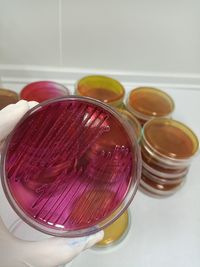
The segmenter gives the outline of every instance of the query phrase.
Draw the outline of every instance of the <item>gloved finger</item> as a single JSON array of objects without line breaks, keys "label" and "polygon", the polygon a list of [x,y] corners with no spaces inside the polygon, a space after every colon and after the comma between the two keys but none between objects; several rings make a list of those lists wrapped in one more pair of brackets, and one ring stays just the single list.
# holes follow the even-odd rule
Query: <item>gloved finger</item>
[{"label": "gloved finger", "polygon": [[30,109],[34,107],[39,103],[35,101],[30,101],[28,102],[29,108]]},{"label": "gloved finger", "polygon": [[76,256],[86,249],[91,247],[102,239],[104,234],[102,230],[96,234],[84,237],[67,239],[68,238],[58,238],[54,237],[42,241],[36,242],[29,242],[23,241],[24,245],[23,250],[25,254],[25,262],[30,264],[30,263],[34,266],[40,266],[45,267],[56,266],[68,263]]},{"label": "gloved finger", "polygon": [[37,103],[38,102],[31,101],[30,105],[29,102],[25,100],[21,100],[15,104],[12,104],[7,106],[3,109],[0,112],[0,141],[1,141],[6,138],[7,135],[11,132],[18,122],[29,109]]},{"label": "gloved finger", "polygon": [[62,246],[61,253],[63,254],[61,255],[63,259],[62,260],[60,263],[60,264],[64,264],[66,263],[66,259],[68,259],[68,262],[72,260],[73,258],[77,256],[83,251],[90,248],[103,239],[104,233],[105,232],[101,231],[97,233],[92,235],[80,238],[76,238],[67,240],[66,244]]},{"label": "gloved finger", "polygon": [[89,236],[79,238],[69,239],[67,243],[73,250],[74,251],[76,250],[74,249],[81,250],[79,249],[83,250],[87,249],[95,245],[95,244],[103,239],[104,233],[105,232],[101,231],[97,233]]}]

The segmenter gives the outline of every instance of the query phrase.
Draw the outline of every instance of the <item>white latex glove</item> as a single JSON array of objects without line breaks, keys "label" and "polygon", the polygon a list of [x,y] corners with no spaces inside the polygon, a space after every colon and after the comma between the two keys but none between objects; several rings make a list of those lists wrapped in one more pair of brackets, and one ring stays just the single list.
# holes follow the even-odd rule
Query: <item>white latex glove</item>
[{"label": "white latex glove", "polygon": [[[69,262],[82,251],[93,246],[96,243],[100,241],[103,237],[103,231],[93,235],[85,237],[69,239],[65,238],[60,238],[54,237],[40,241],[34,242],[28,241],[24,241],[17,238],[10,234],[6,228],[1,218],[0,219],[0,267],[23,267],[27,266],[32,267],[53,267],[65,264]],[[38,103],[34,101],[29,102],[22,100],[17,103],[10,105],[6,107],[0,111],[0,141],[4,140],[6,137],[12,130],[23,115],[31,108]]]}]

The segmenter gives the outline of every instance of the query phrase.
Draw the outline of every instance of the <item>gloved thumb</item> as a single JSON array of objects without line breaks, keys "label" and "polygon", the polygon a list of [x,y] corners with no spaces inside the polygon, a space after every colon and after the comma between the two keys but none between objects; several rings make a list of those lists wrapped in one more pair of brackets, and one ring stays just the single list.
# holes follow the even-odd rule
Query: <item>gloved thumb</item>
[{"label": "gloved thumb", "polygon": [[7,137],[7,135],[11,132],[18,122],[23,116],[27,111],[39,103],[35,102],[37,101],[31,101],[29,102],[25,100],[20,100],[15,104],[11,104],[7,106],[0,111],[0,142]]}]

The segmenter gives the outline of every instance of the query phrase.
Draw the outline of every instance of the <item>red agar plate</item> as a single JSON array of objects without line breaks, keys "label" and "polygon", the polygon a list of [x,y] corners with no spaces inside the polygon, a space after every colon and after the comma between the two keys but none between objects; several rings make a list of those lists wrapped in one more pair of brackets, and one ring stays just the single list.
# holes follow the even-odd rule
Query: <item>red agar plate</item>
[{"label": "red agar plate", "polygon": [[133,135],[129,135],[129,127],[114,110],[102,103],[88,98],[71,96],[47,101],[36,106],[25,115],[8,138],[4,147],[2,158],[2,181],[4,190],[10,203],[19,216],[30,225],[43,232],[51,235],[72,237],[86,235],[94,233],[107,226],[117,219],[128,206],[135,195],[139,180],[141,168],[141,159],[137,140]]}]

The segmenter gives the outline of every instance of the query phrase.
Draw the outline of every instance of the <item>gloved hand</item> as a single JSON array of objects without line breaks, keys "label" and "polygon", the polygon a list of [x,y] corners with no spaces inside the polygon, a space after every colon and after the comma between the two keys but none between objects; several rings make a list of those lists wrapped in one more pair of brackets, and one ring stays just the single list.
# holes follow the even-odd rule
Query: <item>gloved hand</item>
[{"label": "gloved hand", "polygon": [[[21,240],[12,235],[6,228],[1,218],[0,219],[0,267],[26,267],[24,266],[33,267],[53,267],[68,263],[69,262],[82,251],[92,246],[103,238],[103,231],[93,235],[85,237],[69,239],[65,238],[60,238],[54,237],[40,241],[34,242]],[[6,107],[0,111],[0,144],[12,130],[23,115],[31,108],[38,103],[33,101],[29,102],[22,100],[17,103],[10,105]]]}]

